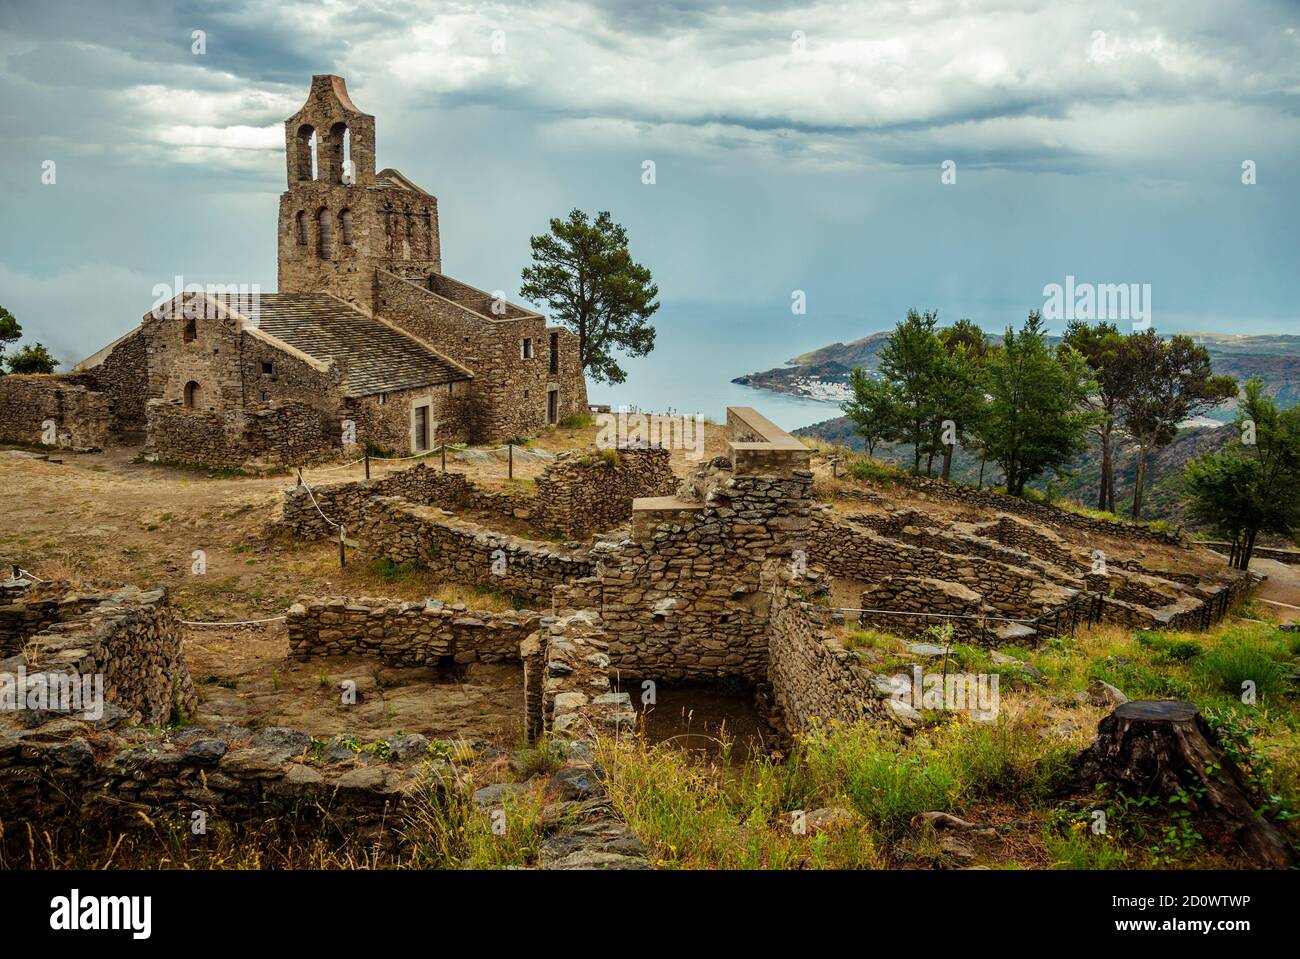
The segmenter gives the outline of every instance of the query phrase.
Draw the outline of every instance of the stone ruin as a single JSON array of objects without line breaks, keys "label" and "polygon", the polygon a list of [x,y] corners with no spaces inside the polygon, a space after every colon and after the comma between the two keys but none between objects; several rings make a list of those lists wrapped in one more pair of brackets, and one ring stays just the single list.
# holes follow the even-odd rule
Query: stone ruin
[{"label": "stone ruin", "polygon": [[[793,735],[818,722],[867,720],[911,725],[917,716],[895,696],[894,681],[844,644],[844,615],[830,603],[837,576],[861,584],[861,608],[1038,621],[1038,629],[1011,631],[972,618],[959,636],[992,643],[1033,642],[1059,624],[1041,620],[1044,611],[1095,592],[1105,621],[1195,629],[1246,594],[1250,576],[1162,576],[1127,559],[1112,564],[1100,583],[1086,550],[1028,519],[1007,513],[990,522],[942,523],[922,514],[885,510],[844,517],[815,503],[809,450],[751,408],[732,408],[726,418],[729,455],[703,463],[670,495],[614,496],[625,523],[585,544],[521,539],[465,520],[444,507],[484,502],[465,479],[420,466],[379,480],[315,489],[319,508],[342,519],[355,545],[370,555],[425,563],[449,579],[492,586],[531,600],[534,608],[490,614],[455,606],[360,597],[301,597],[287,613],[293,658],[347,654],[395,663],[520,662],[524,681],[524,729],[565,743],[569,759],[556,778],[562,799],[587,811],[549,854],[553,864],[642,866],[636,840],[603,803],[595,742],[635,730],[638,716],[627,688],[639,682],[740,682],[751,687],[775,728]],[[22,817],[52,810],[124,823],[133,808],[178,815],[199,805],[236,821],[269,795],[307,799],[331,818],[380,834],[399,808],[449,775],[417,735],[386,744],[386,763],[357,763],[357,755],[291,730],[186,730],[160,734],[123,726],[127,718],[159,723],[164,703],[183,710],[192,694],[163,592],[54,596],[22,587],[0,609],[0,635],[12,655],[33,643],[64,656],[69,668],[115,670],[118,705],[132,714],[94,722],[65,718],[27,728],[11,724],[0,738],[0,815]],[[285,493],[282,523],[311,539],[326,533],[300,487]],[[862,619],[897,632],[899,623]]]}]

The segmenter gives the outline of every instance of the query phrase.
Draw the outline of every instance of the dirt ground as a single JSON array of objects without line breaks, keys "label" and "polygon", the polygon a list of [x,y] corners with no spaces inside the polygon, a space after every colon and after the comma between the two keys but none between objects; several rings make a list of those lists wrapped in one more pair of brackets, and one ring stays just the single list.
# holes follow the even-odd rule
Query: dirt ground
[{"label": "dirt ground", "polygon": [[[56,454],[48,460],[25,450],[0,447],[0,474],[6,503],[0,519],[0,569],[16,565],[43,579],[109,580],[144,587],[167,586],[180,619],[204,623],[255,620],[278,616],[300,595],[348,594],[466,602],[472,609],[508,609],[508,599],[417,573],[394,580],[380,576],[355,552],[348,566],[340,569],[336,543],[303,543],[278,533],[272,525],[292,476],[223,477],[136,461],[141,449],[127,446],[90,454]],[[289,661],[283,620],[243,627],[184,626],[186,658],[200,695],[199,724],[289,725],[323,737],[346,731],[376,736],[416,731],[432,738],[516,742],[521,735],[522,671],[517,667],[476,665],[453,673],[386,667],[361,659]],[[525,449],[516,451],[514,481],[508,480],[504,451],[470,451],[466,463],[450,455],[447,466],[486,487],[525,489],[551,460]],[[597,431],[594,427],[552,430],[529,445],[551,453],[593,446]],[[316,485],[362,478],[364,466],[307,471],[307,482]],[[706,427],[706,457],[726,451],[722,427]],[[347,678],[356,682],[358,704],[341,706],[340,683]],[[673,470],[684,476],[695,466],[684,451],[673,451]],[[413,465],[408,461],[392,464],[372,463],[372,476]],[[206,572],[195,573],[195,552],[202,551]]]}]

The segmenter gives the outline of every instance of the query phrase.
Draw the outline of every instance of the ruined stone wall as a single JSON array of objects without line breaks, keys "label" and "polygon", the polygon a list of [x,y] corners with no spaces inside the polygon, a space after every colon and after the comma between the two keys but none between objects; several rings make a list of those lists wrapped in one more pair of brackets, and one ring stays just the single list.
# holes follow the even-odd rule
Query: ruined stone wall
[{"label": "ruined stone wall", "polygon": [[160,734],[125,726],[118,717],[95,723],[56,719],[29,730],[0,729],[0,818],[7,834],[26,835],[26,823],[49,833],[69,824],[80,832],[158,830],[189,837],[195,811],[203,811],[209,822],[260,829],[279,818],[327,834],[338,831],[387,848],[400,846],[407,821],[400,814],[409,796],[440,790],[449,774],[444,760],[430,759],[426,738],[413,734],[386,739],[388,762],[363,764],[352,749],[315,743],[306,732],[275,727],[255,731],[233,725],[212,730],[191,727]]},{"label": "ruined stone wall", "polygon": [[[555,459],[537,480],[534,494],[483,489],[461,473],[444,472],[423,462],[375,479],[314,486],[312,492],[321,511],[332,520],[351,526],[359,522],[367,499],[374,495],[399,496],[417,505],[430,505],[453,511],[480,510],[515,519],[526,519],[539,529],[558,531],[572,536],[592,530],[606,530],[627,522],[631,518],[636,497],[665,495],[677,484],[665,449],[630,449],[617,451],[618,460],[613,464],[597,453],[565,453]],[[305,489],[296,487],[285,492],[280,522],[300,536],[315,538],[329,535],[332,528],[321,518]]]},{"label": "ruined stone wall", "polygon": [[147,404],[147,442],[149,450],[165,461],[202,465],[217,468],[271,468],[316,462],[330,458],[340,449],[341,429],[338,420],[309,405],[297,402],[272,402],[248,409],[214,410],[189,409],[176,402],[152,400]]},{"label": "ruined stone wall", "polygon": [[1186,545],[1186,538],[1178,534],[1152,529],[1144,525],[1093,518],[986,489],[981,489],[938,479],[907,474],[899,472],[894,480],[904,487],[933,496],[943,501],[979,507],[1024,516],[1035,522],[1049,526],[1069,528],[1132,541],[1174,545]]},{"label": "ruined stone wall", "polygon": [[622,677],[666,680],[717,679],[731,675],[756,683],[766,674],[768,596],[760,587],[760,566],[771,558],[787,562],[805,540],[812,474],[786,463],[785,475],[734,476],[716,463],[701,469],[697,484],[709,489],[701,500],[639,501],[631,538],[597,543],[592,554],[599,562],[599,575],[556,591],[557,609],[597,608],[610,638],[610,657]]},{"label": "ruined stone wall", "polygon": [[514,662],[520,659],[520,645],[538,626],[542,615],[531,611],[486,612],[470,610],[463,603],[445,604],[435,600],[412,602],[364,597],[300,597],[288,611],[287,623],[291,657],[303,659],[319,656],[352,655],[378,658],[391,665],[434,666],[447,657],[458,663],[479,662]]},{"label": "ruined stone wall", "polygon": [[[13,652],[0,663],[0,672],[15,677],[20,668],[27,673],[26,683],[43,682],[39,674],[69,674],[88,677],[102,676],[104,701],[121,709],[132,722],[161,726],[176,717],[193,714],[197,704],[194,688],[182,658],[180,630],[164,589],[143,591],[129,586],[113,590],[88,594],[69,592],[52,622],[42,617],[35,622],[36,630],[6,643]],[[5,618],[11,624],[33,609],[21,600],[11,601]],[[26,610],[13,610],[12,606],[25,606]]]},{"label": "ruined stone wall", "polygon": [[147,339],[138,327],[130,336],[115,345],[102,362],[91,370],[97,383],[97,389],[108,396],[114,419],[113,430],[118,433],[143,431],[146,427],[145,403],[150,398],[147,359]]},{"label": "ruined stone wall", "polygon": [[372,497],[366,502],[360,522],[348,534],[357,538],[366,554],[386,558],[395,563],[422,563],[432,570],[455,581],[491,588],[540,603],[550,596],[553,587],[594,573],[593,561],[586,550],[571,549],[501,534],[480,525],[446,515],[436,508],[412,504],[398,497]]},{"label": "ruined stone wall", "polygon": [[[635,730],[637,718],[629,693],[614,690],[610,681],[609,637],[603,628],[602,618],[592,610],[549,619],[526,649],[526,702],[535,703],[540,716],[542,730],[567,740],[585,742],[590,748],[597,737],[610,737]],[[527,698],[531,687],[532,699]]]},{"label": "ruined stone wall", "polygon": [[78,380],[59,374],[0,375],[0,438],[25,443],[46,445],[47,432],[43,424],[53,421],[58,447],[100,447],[109,442],[113,427],[113,415],[110,395],[89,389]]},{"label": "ruined stone wall", "polygon": [[592,530],[608,530],[626,522],[632,517],[632,505],[635,498],[671,495],[678,484],[671,467],[669,450],[660,448],[633,448],[607,451],[562,453],[537,479],[532,518],[537,527],[561,531],[569,535]]},{"label": "ruined stone wall", "polygon": [[768,626],[769,644],[766,679],[774,706],[785,729],[790,734],[802,733],[816,723],[852,723],[863,719],[884,720],[890,715],[876,675],[829,631],[828,612],[812,600],[821,594],[814,580],[795,581],[786,570],[778,566],[768,570],[766,578],[772,597]]},{"label": "ruined stone wall", "polygon": [[[330,536],[333,529],[320,516],[321,511],[331,519],[352,528],[361,522],[369,499],[375,496],[397,496],[417,505],[435,506],[449,510],[486,510],[506,516],[515,516],[531,507],[532,499],[524,495],[482,489],[462,473],[443,472],[435,465],[420,462],[413,466],[370,479],[314,486],[310,497],[305,488],[294,486],[285,491],[282,504],[280,523],[296,535],[310,539]],[[320,512],[312,505],[312,495],[320,508]]]},{"label": "ruined stone wall", "polygon": [[968,555],[955,555],[924,547],[914,546],[880,536],[874,532],[837,519],[828,510],[815,510],[813,516],[809,546],[809,559],[838,574],[870,583],[888,576],[924,576],[961,583],[982,595],[984,601],[1000,615],[1014,617],[1032,617],[1071,598],[1072,591],[1000,563]]}]

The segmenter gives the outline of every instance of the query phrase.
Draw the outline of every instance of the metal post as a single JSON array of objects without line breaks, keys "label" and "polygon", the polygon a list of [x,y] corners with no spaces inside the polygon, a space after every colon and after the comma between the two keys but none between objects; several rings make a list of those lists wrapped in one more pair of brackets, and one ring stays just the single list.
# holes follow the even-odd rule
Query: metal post
[{"label": "metal post", "polygon": [[341,568],[346,566],[346,561],[345,528],[340,524],[338,541],[339,549],[339,559]]},{"label": "metal post", "polygon": [[513,479],[513,444],[508,444],[508,479]]},{"label": "metal post", "polygon": [[364,456],[365,479],[370,480],[370,458],[368,448]]},{"label": "metal post", "polygon": [[441,445],[441,468],[444,473],[446,472],[446,445],[445,443]]}]

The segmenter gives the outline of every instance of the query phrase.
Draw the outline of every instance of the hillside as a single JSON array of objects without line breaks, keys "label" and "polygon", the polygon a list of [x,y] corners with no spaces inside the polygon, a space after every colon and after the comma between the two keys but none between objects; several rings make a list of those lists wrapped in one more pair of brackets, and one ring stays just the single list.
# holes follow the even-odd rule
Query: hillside
[{"label": "hillside", "polygon": [[[1188,518],[1183,496],[1182,474],[1184,465],[1202,452],[1219,450],[1233,438],[1232,429],[1203,427],[1182,430],[1170,446],[1154,451],[1150,457],[1150,480],[1147,493],[1146,518],[1164,520],[1197,528]],[[1100,473],[1100,452],[1093,449],[1070,465],[1070,474],[1052,482],[1052,494],[1074,500],[1086,506],[1095,507]],[[831,444],[861,451],[863,445],[848,417],[837,417],[794,431],[797,436],[820,439]],[[1117,511],[1125,515],[1131,506],[1137,456],[1133,447],[1121,444],[1116,451]],[[960,482],[975,483],[979,481],[980,467],[979,458],[959,449],[954,456],[952,478]],[[884,444],[876,448],[875,457],[907,467],[911,465],[911,448],[893,444]],[[1002,475],[995,464],[986,464],[983,477],[985,485],[999,483]],[[1047,492],[1049,476],[1031,485],[1040,492]],[[937,460],[934,466],[936,474],[940,465]]]},{"label": "hillside", "polygon": [[[879,352],[888,340],[889,332],[880,332],[846,343],[835,343],[790,359],[784,366],[736,377],[732,382],[777,392],[822,399],[839,399],[847,394],[848,375],[856,365],[872,371],[877,369]],[[1249,336],[1212,333],[1187,334],[1209,350],[1216,371],[1234,376],[1241,382],[1259,375],[1283,407],[1300,404],[1300,336],[1288,335]],[[1233,417],[1236,403],[1231,401],[1207,415],[1224,423]],[[990,342],[1000,342],[1000,335],[989,335]],[[1060,343],[1060,337],[1050,337],[1049,342]]]}]

